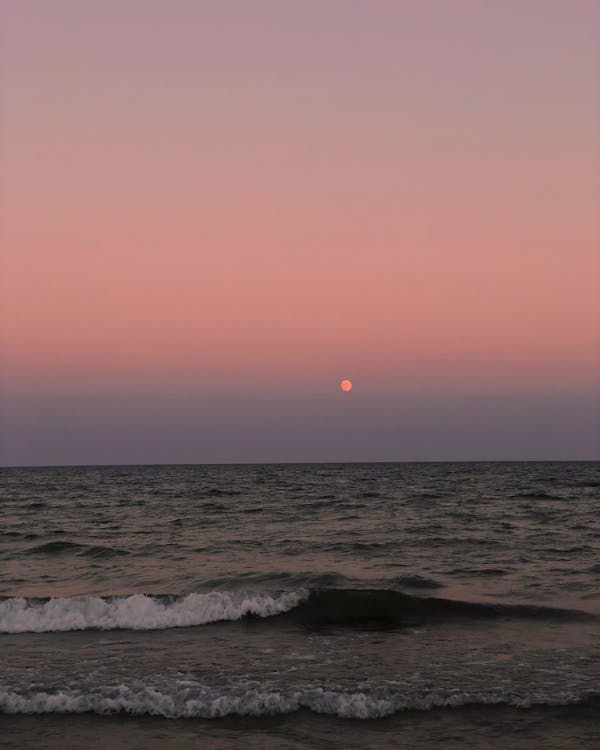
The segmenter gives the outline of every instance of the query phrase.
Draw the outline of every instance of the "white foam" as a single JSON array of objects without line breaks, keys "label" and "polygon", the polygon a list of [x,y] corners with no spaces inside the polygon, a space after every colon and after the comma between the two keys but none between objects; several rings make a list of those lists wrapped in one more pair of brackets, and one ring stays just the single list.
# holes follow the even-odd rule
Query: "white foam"
[{"label": "white foam", "polygon": [[225,620],[236,620],[248,614],[264,617],[280,614],[294,608],[308,596],[308,591],[301,589],[277,594],[265,593],[221,592],[195,593],[179,598],[153,597],[140,594],[120,597],[104,598],[97,596],[86,596],[55,598],[43,601],[20,598],[10,598],[0,602],[0,633],[49,632],[91,629],[107,630],[118,629],[149,630],[194,626]]},{"label": "white foam", "polygon": [[391,692],[384,696],[360,692],[346,692],[318,687],[287,691],[268,686],[240,684],[227,690],[211,688],[189,681],[170,686],[142,685],[100,687],[87,692],[76,690],[61,690],[53,692],[30,692],[15,690],[0,690],[0,711],[15,714],[70,713],[94,712],[98,714],[127,713],[137,715],[154,715],[172,719],[185,718],[217,718],[230,715],[259,716],[281,714],[306,709],[319,713],[354,719],[371,719],[384,717],[403,710],[427,710],[437,707],[458,707],[470,704],[502,704],[525,708],[535,705],[566,705],[579,702],[589,696],[566,691],[549,694],[538,692],[528,695],[517,695],[500,690],[482,694],[458,691],[421,694],[407,694]]}]

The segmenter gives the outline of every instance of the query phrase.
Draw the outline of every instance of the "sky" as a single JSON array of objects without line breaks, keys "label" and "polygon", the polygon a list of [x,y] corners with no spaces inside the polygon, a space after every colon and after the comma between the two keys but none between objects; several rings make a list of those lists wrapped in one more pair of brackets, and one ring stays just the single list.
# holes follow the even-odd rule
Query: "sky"
[{"label": "sky", "polygon": [[[600,3],[592,0],[76,0],[0,0],[0,465],[292,461],[600,459]],[[348,393],[338,387],[344,377],[354,382]]]}]

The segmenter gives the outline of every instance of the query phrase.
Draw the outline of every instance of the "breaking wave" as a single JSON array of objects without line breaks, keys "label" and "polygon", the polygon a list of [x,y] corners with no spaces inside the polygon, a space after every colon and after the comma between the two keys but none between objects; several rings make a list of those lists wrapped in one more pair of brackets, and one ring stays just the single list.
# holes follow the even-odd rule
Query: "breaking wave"
[{"label": "breaking wave", "polygon": [[282,613],[298,605],[308,592],[300,590],[278,594],[230,592],[193,593],[183,597],[135,595],[110,597],[88,596],[43,599],[21,598],[10,598],[0,601],[0,633],[50,632],[95,629],[102,630],[126,629],[139,630],[157,630],[178,627],[188,627],[226,620],[236,620],[249,615],[266,617]]},{"label": "breaking wave", "polygon": [[241,684],[231,688],[206,686],[191,680],[181,680],[169,685],[124,684],[99,687],[87,690],[69,689],[48,691],[0,689],[0,712],[16,714],[76,713],[151,715],[172,719],[191,718],[215,719],[232,715],[245,716],[263,716],[292,713],[302,709],[351,719],[377,719],[405,710],[430,710],[436,708],[458,708],[469,705],[503,705],[526,709],[537,706],[561,706],[582,704],[598,699],[600,694],[592,691],[556,690],[521,692],[496,687],[484,692],[453,690],[410,693],[391,689],[360,689],[349,691],[323,686],[283,689],[261,683]]},{"label": "breaking wave", "polygon": [[350,589],[325,589],[310,591],[304,587],[292,591],[270,592],[215,591],[207,593],[194,593],[184,596],[134,594],[129,596],[81,596],[61,598],[7,598],[0,601],[0,633],[49,632],[95,629],[100,630],[128,629],[135,630],[157,630],[170,628],[198,626],[221,621],[232,621],[244,618],[269,618],[278,615],[293,624],[311,627],[339,626],[344,627],[414,627],[426,623],[441,623],[467,619],[521,619],[555,621],[588,621],[597,619],[594,615],[581,611],[538,606],[480,603],[411,595],[394,590]]}]

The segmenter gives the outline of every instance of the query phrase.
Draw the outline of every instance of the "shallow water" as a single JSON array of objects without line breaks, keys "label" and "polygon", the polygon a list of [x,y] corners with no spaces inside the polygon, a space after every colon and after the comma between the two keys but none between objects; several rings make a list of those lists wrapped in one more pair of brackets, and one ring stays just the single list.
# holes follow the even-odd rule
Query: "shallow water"
[{"label": "shallow water", "polygon": [[596,747],[591,720],[600,694],[600,558],[600,463],[495,463],[121,467],[4,470],[0,540],[0,699],[2,742],[35,747],[64,723],[64,732],[91,748],[99,732],[112,747],[165,747],[196,735],[208,747],[254,746],[293,747],[520,747],[508,728],[513,722],[532,747]]}]

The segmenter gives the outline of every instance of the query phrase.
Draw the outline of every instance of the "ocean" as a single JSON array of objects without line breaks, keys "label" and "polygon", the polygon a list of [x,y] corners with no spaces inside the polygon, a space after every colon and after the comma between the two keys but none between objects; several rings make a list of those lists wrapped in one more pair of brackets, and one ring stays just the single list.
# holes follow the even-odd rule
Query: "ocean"
[{"label": "ocean", "polygon": [[600,462],[505,462],[497,463],[420,463],[128,466],[2,469],[1,476],[0,575],[0,748],[327,748],[502,748],[535,750],[600,748]]}]

